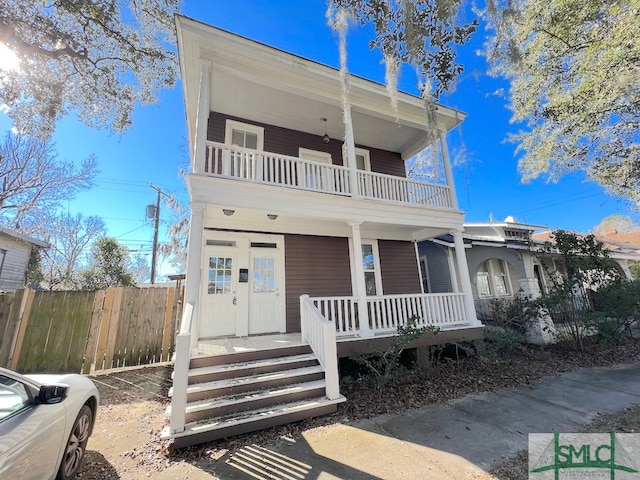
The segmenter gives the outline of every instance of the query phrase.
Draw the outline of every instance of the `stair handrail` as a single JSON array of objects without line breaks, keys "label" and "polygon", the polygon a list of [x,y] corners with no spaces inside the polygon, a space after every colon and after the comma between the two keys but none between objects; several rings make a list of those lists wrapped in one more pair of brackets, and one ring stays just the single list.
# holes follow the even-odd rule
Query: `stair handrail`
[{"label": "stair handrail", "polygon": [[326,319],[310,299],[309,295],[304,294],[300,298],[301,330],[302,340],[307,342],[313,351],[325,372],[326,392],[327,399],[334,400],[340,398],[339,385],[339,380],[337,358],[337,353],[336,332],[334,323]]},{"label": "stair handrail", "polygon": [[185,431],[187,398],[188,378],[190,359],[191,337],[191,327],[194,307],[193,303],[187,303],[183,313],[180,331],[176,338],[175,362],[174,367],[173,389],[171,405],[170,430],[172,434]]}]

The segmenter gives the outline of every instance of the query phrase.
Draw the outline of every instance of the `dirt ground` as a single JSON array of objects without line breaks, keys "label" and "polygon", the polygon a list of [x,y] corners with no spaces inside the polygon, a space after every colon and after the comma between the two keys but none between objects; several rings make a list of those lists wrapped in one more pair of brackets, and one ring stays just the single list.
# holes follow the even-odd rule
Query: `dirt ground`
[{"label": "dirt ground", "polygon": [[[631,340],[615,347],[598,345],[587,353],[578,353],[558,347],[543,349],[533,348],[511,352],[491,361],[481,360],[475,357],[449,362],[431,370],[409,372],[380,392],[370,377],[364,377],[355,373],[348,378],[343,378],[342,391],[350,400],[340,406],[336,414],[251,434],[174,451],[171,442],[159,440],[160,432],[167,422],[164,412],[169,403],[167,394],[171,384],[172,364],[125,370],[90,377],[100,390],[101,402],[93,435],[90,439],[85,459],[77,478],[102,480],[175,479],[217,479],[216,466],[225,454],[249,445],[270,443],[297,436],[307,429],[327,426],[386,413],[397,413],[427,404],[442,402],[480,391],[490,391],[533,383],[544,377],[581,367],[640,362],[640,340]],[[596,423],[600,431],[640,431],[640,404],[636,409],[600,418]],[[513,480],[526,478],[526,451],[493,469],[494,478]]]}]

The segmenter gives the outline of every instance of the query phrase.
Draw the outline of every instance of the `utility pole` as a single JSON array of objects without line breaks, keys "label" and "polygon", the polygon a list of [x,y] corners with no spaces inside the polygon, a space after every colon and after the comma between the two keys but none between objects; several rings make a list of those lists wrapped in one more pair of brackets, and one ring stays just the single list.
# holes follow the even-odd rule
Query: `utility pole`
[{"label": "utility pole", "polygon": [[158,243],[159,223],[160,217],[160,207],[161,195],[167,195],[158,187],[156,187],[152,184],[149,186],[157,192],[157,199],[155,211],[154,233],[153,244],[152,258],[151,265],[151,284],[155,284],[156,268],[157,257]]}]

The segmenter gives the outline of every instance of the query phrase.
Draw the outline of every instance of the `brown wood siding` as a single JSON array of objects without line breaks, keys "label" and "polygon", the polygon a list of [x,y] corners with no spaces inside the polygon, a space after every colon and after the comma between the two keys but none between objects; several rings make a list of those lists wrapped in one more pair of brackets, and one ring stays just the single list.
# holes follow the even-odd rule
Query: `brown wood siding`
[{"label": "brown wood siding", "polygon": [[421,289],[419,273],[414,244],[412,242],[379,240],[378,244],[380,259],[380,264],[383,287],[383,291],[384,295],[404,294],[421,293]]},{"label": "brown wood siding", "polygon": [[[226,119],[230,119],[264,128],[264,151],[295,157],[299,157],[299,147],[325,152],[331,154],[333,164],[343,165],[342,156],[342,141],[334,138],[326,145],[322,140],[323,126],[318,118],[318,134],[316,135],[252,121],[215,112],[211,112],[209,119],[207,137],[209,141],[224,143],[225,137]],[[363,145],[356,146],[370,150],[371,167],[373,171],[402,177],[406,176],[404,163],[399,153],[370,148]]]},{"label": "brown wood siding", "polygon": [[300,331],[300,320],[299,297],[304,294],[312,296],[352,296],[348,238],[311,236],[301,235],[285,235],[285,260],[287,333]]}]

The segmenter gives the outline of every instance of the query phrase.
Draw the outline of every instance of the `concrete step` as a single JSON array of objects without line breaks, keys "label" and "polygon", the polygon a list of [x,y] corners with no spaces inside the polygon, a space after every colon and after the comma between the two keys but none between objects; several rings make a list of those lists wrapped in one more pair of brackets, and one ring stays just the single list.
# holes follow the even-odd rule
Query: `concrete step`
[{"label": "concrete step", "polygon": [[162,431],[161,438],[165,439],[174,438],[174,448],[183,448],[188,446],[263,429],[335,412],[338,404],[346,400],[342,395],[337,400],[330,400],[325,397],[318,397],[279,405],[275,407],[260,408],[233,415],[187,423],[184,431],[172,435],[168,426]]},{"label": "concrete step", "polygon": [[194,368],[189,370],[189,384],[208,382],[242,376],[273,372],[281,370],[299,368],[317,365],[317,360],[314,354],[304,354],[245,361],[235,363]]},{"label": "concrete step", "polygon": [[295,346],[281,347],[268,349],[250,350],[220,355],[203,355],[191,358],[190,365],[191,369],[209,366],[257,360],[287,356],[313,353],[309,345],[297,345]]},{"label": "concrete step", "polygon": [[[186,413],[186,422],[192,422],[204,419],[231,415],[246,411],[268,407],[283,403],[288,403],[323,396],[326,388],[325,380],[314,380],[314,381],[282,386],[266,390],[259,390],[216,398],[192,402],[187,404]],[[171,406],[168,406],[165,413],[169,418],[171,413]]]}]

